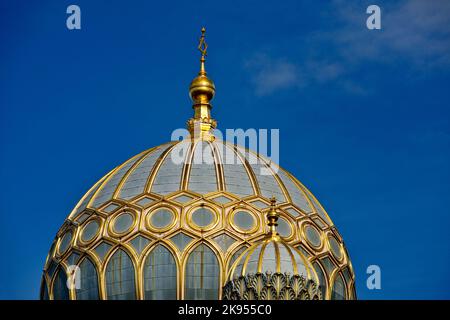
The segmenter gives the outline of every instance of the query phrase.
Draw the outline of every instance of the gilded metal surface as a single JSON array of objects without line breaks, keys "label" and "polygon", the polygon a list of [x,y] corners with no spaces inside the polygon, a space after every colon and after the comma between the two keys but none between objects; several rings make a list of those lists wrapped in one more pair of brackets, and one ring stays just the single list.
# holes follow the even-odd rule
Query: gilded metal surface
[{"label": "gilded metal surface", "polygon": [[215,86],[212,80],[208,78],[205,67],[205,63],[207,52],[207,45],[205,39],[206,28],[202,28],[202,34],[200,38],[198,48],[201,54],[200,65],[200,70],[197,77],[192,80],[189,89],[190,96],[193,101],[194,117],[189,120],[187,124],[192,137],[200,137],[206,140],[213,140],[214,138],[212,131],[217,126],[217,122],[211,118],[210,111],[212,107],[210,103],[215,94]]},{"label": "gilded metal surface", "polygon": [[[269,229],[265,238],[257,242],[243,252],[233,264],[229,272],[225,286],[223,288],[222,298],[226,300],[318,300],[323,298],[318,286],[319,279],[310,261],[307,260],[302,253],[284,241],[279,235],[277,231],[278,220],[280,215],[276,206],[276,198],[270,198],[271,206],[266,216]],[[248,266],[257,260],[256,272],[253,273]],[[264,255],[270,246],[274,248],[274,255]],[[282,250],[288,254],[283,257]],[[275,267],[269,267],[275,261]],[[289,264],[285,265],[288,260]]]},{"label": "gilded metal surface", "polygon": [[[97,208],[88,205],[79,210],[87,197],[94,196],[122,165],[112,171],[95,186],[96,191],[88,191],[60,229],[55,239],[56,243],[50,251],[44,274],[45,280],[44,285],[48,285],[49,298],[52,298],[52,285],[56,272],[52,271],[60,265],[67,269],[67,260],[72,252],[76,252],[85,257],[91,258],[99,275],[100,297],[105,299],[105,271],[107,263],[117,248],[122,248],[129,254],[134,265],[137,293],[139,299],[143,298],[142,270],[145,258],[158,243],[165,245],[174,256],[178,269],[178,300],[184,297],[184,266],[191,251],[202,242],[208,244],[216,254],[220,262],[222,279],[226,279],[229,263],[234,253],[240,249],[261,240],[267,232],[266,215],[270,208],[270,200],[258,193],[258,183],[252,170],[244,161],[243,165],[246,169],[256,192],[254,195],[242,196],[227,191],[227,180],[223,180],[223,190],[205,194],[199,194],[188,190],[189,170],[182,170],[178,190],[163,195],[149,191],[166,154],[164,151],[147,178],[146,191],[126,200],[120,198],[120,192],[116,192],[112,199],[102,204]],[[354,298],[354,277],[351,264],[341,238],[328,215],[323,219],[312,205],[313,211],[309,213],[296,206],[290,199],[288,192],[287,201],[278,204],[277,209],[279,215],[289,222],[293,230],[292,236],[284,240],[291,245],[307,253],[306,258],[312,263],[316,261],[326,276],[326,288],[325,299],[330,299],[334,279],[349,267],[350,278],[344,280],[347,292],[347,297]],[[214,211],[217,220],[212,228],[205,230],[192,224],[189,216],[191,212],[203,205]],[[177,214],[170,228],[157,230],[148,223],[149,215],[163,206]],[[114,218],[123,211],[135,213],[137,224],[125,234],[121,235],[114,233],[110,226],[114,223]],[[239,229],[233,222],[233,214],[239,210],[251,212],[257,221],[256,228],[248,232]],[[98,234],[91,242],[85,243],[81,239],[82,228],[93,219],[97,219],[100,224]],[[194,239],[181,251],[168,239],[182,231]],[[311,245],[304,230],[304,225],[311,225],[320,233],[321,247],[315,247]],[[233,236],[237,240],[224,252],[213,238],[225,232]],[[58,253],[61,237],[70,229],[74,234],[69,248],[61,254]],[[136,253],[130,242],[141,235],[150,241],[141,253]],[[328,240],[329,236],[335,237],[341,247],[342,259],[338,260],[332,253]],[[112,246],[103,258],[97,256],[95,248],[103,242]],[[309,191],[294,178],[289,177],[301,193],[309,195]],[[332,269],[327,269],[321,260],[326,257],[332,264]],[[133,168],[132,166],[122,179],[126,179]],[[76,293],[72,292],[71,297],[76,297]],[[165,146],[170,149],[173,143]],[[308,196],[307,201],[314,203]],[[222,163],[215,163],[219,168]],[[221,143],[214,140],[213,144]],[[220,288],[225,283],[221,281]],[[225,203],[222,198],[228,199]]]},{"label": "gilded metal surface", "polygon": [[307,280],[303,277],[299,275],[291,275],[284,273],[268,273],[259,273],[246,275],[230,281],[223,287],[222,299],[225,300],[323,300],[322,295],[316,283],[312,280]]},{"label": "gilded metal surface", "polygon": [[[116,251],[121,249],[129,256],[133,265],[137,300],[144,298],[143,270],[146,257],[159,245],[163,245],[173,255],[177,270],[177,299],[183,299],[185,288],[185,266],[191,252],[201,244],[208,246],[218,258],[219,270],[218,288],[222,288],[226,282],[235,254],[263,240],[267,233],[266,214],[270,212],[269,189],[261,187],[257,173],[253,169],[244,153],[250,153],[264,165],[271,168],[277,167],[279,174],[273,172],[273,180],[277,185],[270,197],[281,191],[283,198],[278,200],[277,214],[289,223],[292,230],[291,235],[282,241],[302,253],[307,265],[314,264],[326,277],[321,285],[325,286],[324,299],[330,299],[334,280],[341,276],[345,286],[347,298],[355,298],[353,269],[342,239],[327,213],[310,191],[288,172],[272,163],[269,167],[269,161],[258,154],[212,138],[209,133],[216,123],[210,116],[210,102],[216,90],[204,69],[206,47],[203,33],[200,43],[202,57],[199,75],[190,90],[194,101],[194,116],[190,121],[192,130],[197,124],[204,132],[181,142],[171,142],[142,152],[111,171],[98,181],[80,200],[56,234],[44,266],[42,292],[53,300],[53,285],[59,269],[66,272],[71,264],[79,265],[88,257],[97,270],[100,299],[106,299],[106,267]],[[176,172],[166,165],[170,159],[171,153],[178,146],[186,146],[188,151],[185,159],[191,159],[195,144],[201,141],[210,141],[216,175],[217,191],[202,194],[188,189],[192,165],[189,161],[185,161]],[[168,228],[154,228],[149,221],[151,214],[161,208],[166,208],[174,212],[174,219]],[[205,228],[199,228],[191,221],[191,213],[203,206],[208,207],[214,214],[214,222]],[[241,229],[233,223],[233,214],[239,210],[250,212],[256,220],[254,228],[249,231]],[[116,217],[124,212],[130,212],[134,218],[132,228],[122,233],[115,233],[113,227]],[[305,224],[312,225],[320,233],[321,247],[315,247],[306,241]],[[94,219],[99,222],[99,230],[91,241],[82,241],[83,228]],[[232,151],[240,161],[232,165],[221,162],[222,155],[219,150],[225,148]],[[332,254],[329,237],[337,239],[342,256],[337,258]],[[72,234],[68,248],[60,252],[61,240],[68,231]],[[180,235],[190,240],[180,249],[172,240]],[[217,242],[217,236],[227,234],[229,242],[225,248]],[[137,251],[133,245],[139,239],[144,239],[142,247]],[[76,299],[76,291],[70,289],[70,299]],[[157,153],[156,159],[148,159]],[[74,261],[74,253],[80,256]],[[219,298],[223,295],[220,289]]]}]

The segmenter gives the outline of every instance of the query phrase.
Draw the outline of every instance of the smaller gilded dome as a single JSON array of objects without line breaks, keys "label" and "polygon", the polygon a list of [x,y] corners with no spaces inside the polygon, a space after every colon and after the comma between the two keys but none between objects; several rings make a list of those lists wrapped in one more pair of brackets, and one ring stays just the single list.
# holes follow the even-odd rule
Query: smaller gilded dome
[{"label": "smaller gilded dome", "polygon": [[251,274],[262,273],[286,273],[292,275],[298,275],[310,280],[318,281],[314,270],[311,264],[303,255],[300,251],[282,240],[280,236],[271,236],[257,243],[246,249],[233,265],[228,276],[228,280],[234,279]]},{"label": "smaller gilded dome", "polygon": [[226,284],[223,289],[223,298],[230,300],[314,300],[323,299],[319,287],[319,279],[312,265],[304,255],[297,249],[285,242],[276,231],[277,222],[279,215],[275,206],[275,198],[271,198],[272,205],[267,215],[269,231],[265,238],[246,249],[236,260],[229,271]]}]

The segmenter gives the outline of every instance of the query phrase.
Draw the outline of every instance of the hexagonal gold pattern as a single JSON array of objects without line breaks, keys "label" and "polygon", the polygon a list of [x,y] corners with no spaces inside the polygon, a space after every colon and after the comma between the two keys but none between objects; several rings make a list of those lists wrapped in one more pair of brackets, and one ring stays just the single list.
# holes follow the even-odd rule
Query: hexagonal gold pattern
[{"label": "hexagonal gold pattern", "polygon": [[[353,270],[342,240],[325,211],[311,193],[297,180],[281,168],[269,177],[261,177],[239,149],[220,141],[211,142],[215,161],[216,191],[203,194],[189,190],[190,165],[185,163],[179,168],[171,168],[169,156],[174,146],[180,143],[190,143],[188,159],[197,145],[197,140],[171,143],[147,150],[110,172],[81,199],[57,234],[45,266],[43,286],[49,298],[53,298],[53,284],[57,276],[58,266],[65,271],[74,260],[69,258],[73,252],[79,253],[78,266],[86,256],[92,261],[99,276],[99,298],[106,299],[106,266],[119,247],[131,258],[135,274],[136,299],[144,299],[143,268],[145,259],[158,244],[163,244],[174,258],[177,268],[177,283],[176,298],[181,299],[185,297],[184,282],[185,266],[190,253],[201,243],[206,244],[216,255],[220,269],[219,290],[223,285],[227,269],[236,252],[263,238],[267,230],[265,215],[268,209],[269,199],[264,195],[270,193],[266,183],[264,188],[261,183],[271,180],[274,185],[273,193],[281,192],[283,199],[278,202],[282,218],[293,231],[285,241],[303,251],[323,277],[322,284],[325,299],[332,298],[333,285],[336,278],[345,285],[345,299],[355,299]],[[167,228],[156,228],[149,223],[152,214],[161,208],[165,208],[173,212],[173,218]],[[213,221],[207,227],[199,227],[192,220],[192,213],[203,207],[213,212]],[[248,212],[255,218],[250,233],[237,226],[232,215],[239,211]],[[124,212],[131,213],[133,220],[129,228],[122,233],[114,232],[114,222]],[[236,168],[218,161],[221,157],[220,147],[230,150],[242,161]],[[81,241],[83,229],[92,220],[99,221],[99,231],[89,242]],[[320,246],[316,247],[306,240],[305,225],[312,226],[316,231],[320,231]],[[69,248],[60,254],[59,247],[63,237],[69,231],[73,233]],[[159,184],[158,192],[152,192],[154,184],[160,182],[167,178],[167,186]],[[257,155],[261,166],[267,166],[267,160]],[[70,290],[70,299],[76,299],[76,290]],[[241,182],[245,188],[228,185]],[[180,251],[174,239],[184,244]],[[197,180],[197,186],[203,182],[200,176]],[[329,244],[329,239],[335,239],[336,243]],[[170,177],[179,173],[178,179]],[[172,180],[176,182],[176,186],[171,187]],[[337,244],[341,249],[336,252]],[[150,158],[157,151],[157,156]]]}]

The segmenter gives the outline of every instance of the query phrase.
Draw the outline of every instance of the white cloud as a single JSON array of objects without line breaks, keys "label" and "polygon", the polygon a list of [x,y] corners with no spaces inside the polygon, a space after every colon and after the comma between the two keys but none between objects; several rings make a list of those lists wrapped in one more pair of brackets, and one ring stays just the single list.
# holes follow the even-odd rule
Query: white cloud
[{"label": "white cloud", "polygon": [[385,63],[402,61],[408,63],[411,67],[420,68],[450,67],[450,26],[449,22],[450,10],[450,1],[444,0],[425,1],[421,0],[409,0],[394,3],[386,2],[386,6],[381,3],[381,13],[382,29],[369,31],[365,27],[365,20],[367,16],[361,15],[362,6],[349,4],[349,2],[338,1],[334,3],[343,26],[338,30],[324,33],[324,38],[331,39],[338,53],[346,59],[355,63],[369,61],[376,61]]},{"label": "white cloud", "polygon": [[253,75],[252,81],[255,87],[255,93],[260,96],[271,94],[278,90],[297,86],[300,80],[297,68],[295,64],[282,60],[275,60],[264,54],[258,54],[246,62],[246,67],[253,71]]},{"label": "white cloud", "polygon": [[253,73],[252,81],[257,95],[267,95],[279,90],[294,88],[303,88],[314,85],[323,85],[331,83],[341,89],[353,94],[364,94],[371,90],[363,87],[364,80],[355,77],[354,73],[360,71],[362,64],[371,63],[394,66],[401,63],[407,65],[408,77],[422,75],[430,71],[450,69],[450,1],[446,0],[407,0],[394,3],[380,1],[382,25],[382,30],[368,30],[365,25],[368,15],[364,12],[368,5],[346,1],[336,0],[327,15],[336,18],[337,22],[331,24],[334,28],[316,31],[303,40],[308,44],[301,48],[296,48],[300,52],[298,60],[294,61],[281,57],[275,58],[269,55],[259,53],[246,63],[246,67]]}]

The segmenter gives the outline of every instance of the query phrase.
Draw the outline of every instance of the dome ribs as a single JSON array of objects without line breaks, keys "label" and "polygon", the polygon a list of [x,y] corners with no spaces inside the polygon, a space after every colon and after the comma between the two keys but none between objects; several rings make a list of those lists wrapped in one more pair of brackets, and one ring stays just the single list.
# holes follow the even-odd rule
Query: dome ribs
[{"label": "dome ribs", "polygon": [[281,259],[280,250],[277,242],[273,242],[273,243],[275,250],[276,269],[276,272],[279,273],[281,272]]},{"label": "dome ribs", "polygon": [[192,152],[185,177],[186,179],[186,184],[184,186],[187,190],[201,194],[205,194],[215,192],[217,192],[219,187],[218,183],[217,174],[216,160],[214,156],[214,151],[210,143],[204,140],[200,140],[195,143],[195,146]]},{"label": "dome ribs", "polygon": [[[87,206],[89,208],[97,208],[107,201],[111,199],[114,192],[120,180],[126,173],[133,164],[142,157],[149,151],[147,150],[142,152],[125,162],[121,165],[115,168],[111,174],[105,179],[100,187],[96,191],[90,200]],[[105,191],[107,187],[113,190],[113,192]],[[117,177],[119,181],[112,181]]]},{"label": "dome ribs", "polygon": [[217,149],[218,147],[217,143],[211,142],[213,143],[210,143],[212,151],[213,151],[213,155],[216,168],[216,180],[218,184],[218,191],[224,191],[227,189],[226,188],[223,164],[223,159],[221,159],[220,155]]},{"label": "dome ribs", "polygon": [[120,181],[115,190],[113,194],[112,199],[117,199],[119,196],[125,183],[128,179],[130,175],[134,172],[136,168],[140,166],[140,165],[149,155],[158,150],[158,148],[162,147],[163,146],[158,146],[156,147],[150,148],[142,157],[135,162],[125,174]]},{"label": "dome ribs", "polygon": [[[190,136],[181,140],[171,141],[146,150],[130,158],[104,175],[82,196],[56,234],[44,265],[40,298],[46,300],[62,299],[82,300],[86,298],[103,299],[254,299],[298,300],[321,299],[356,299],[354,271],[344,242],[324,208],[310,191],[291,174],[274,162],[275,155],[268,156],[262,148],[249,149],[245,139],[224,141],[214,135],[217,122],[211,116],[211,100],[215,93],[214,82],[206,76],[205,67],[206,46],[203,27],[199,48],[202,54],[200,72],[191,83],[189,91],[193,103],[194,115],[187,123]],[[61,292],[66,287],[64,278],[56,279],[71,271],[67,268],[74,265],[81,266],[82,291],[75,288]]]},{"label": "dome ribs", "polygon": [[[251,173],[245,164],[244,160],[235,149],[232,145],[222,141],[216,143],[218,152],[222,160],[222,166],[225,182],[225,191],[238,195],[240,198],[257,194],[257,187],[251,177]],[[229,158],[231,154],[232,159]]]},{"label": "dome ribs", "polygon": [[[182,174],[186,161],[186,157],[187,155],[183,153],[184,159],[173,159],[180,150],[179,148],[191,147],[187,145],[188,141],[182,140],[184,141],[177,142],[164,156],[158,167],[155,166],[155,174],[150,183],[151,184],[150,191],[164,196],[173,192],[180,190],[182,183]],[[172,156],[173,151],[175,154]]]},{"label": "dome ribs", "polygon": [[[242,147],[236,146],[237,152],[243,155],[247,164],[252,172],[255,179],[255,181],[259,188],[259,195],[268,199],[274,196],[276,197],[278,202],[286,202],[287,198],[284,194],[282,189],[278,182],[274,177],[274,173],[264,162],[258,154],[248,149]],[[272,173],[269,175],[265,175],[258,173],[263,168],[267,170]]]},{"label": "dome ribs", "polygon": [[228,147],[229,144],[232,149],[233,149],[235,153],[239,158],[244,166],[246,170],[252,185],[254,192],[256,195],[260,195],[261,193],[259,185],[256,177],[252,169],[245,156],[242,155],[239,151],[237,145],[226,143]]},{"label": "dome ribs", "polygon": [[296,261],[295,262],[295,258],[293,254],[288,245],[287,245],[283,242],[282,244],[286,249],[291,258],[292,268],[293,266],[294,273],[298,273],[299,272]]},{"label": "dome ribs", "polygon": [[115,168],[108,173],[104,176],[87,191],[74,208],[70,214],[68,218],[70,220],[76,219],[83,211],[87,206],[89,202],[95,193],[102,184],[104,180],[108,178],[113,172],[114,172]]},{"label": "dome ribs", "polygon": [[150,171],[144,188],[144,192],[147,193],[151,192],[151,188],[153,187],[153,183],[159,169],[166,157],[179,142],[175,142],[175,143],[167,148],[158,158]]},{"label": "dome ribs", "polygon": [[[258,157],[261,161],[265,163],[266,167],[268,167],[271,172],[272,172],[275,179],[278,183],[288,203],[289,202],[293,202],[292,199],[292,198],[286,187],[282,181],[278,173],[279,170],[283,170],[278,166],[280,165],[270,162],[270,165],[265,158],[261,156],[258,156]],[[278,169],[277,173],[273,170],[272,166],[276,166]]]},{"label": "dome ribs", "polygon": [[190,173],[191,170],[192,160],[194,153],[195,148],[198,141],[196,142],[191,142],[189,148],[189,150],[187,154],[185,159],[183,168],[182,173],[180,186],[180,190],[188,190],[188,186]]}]

